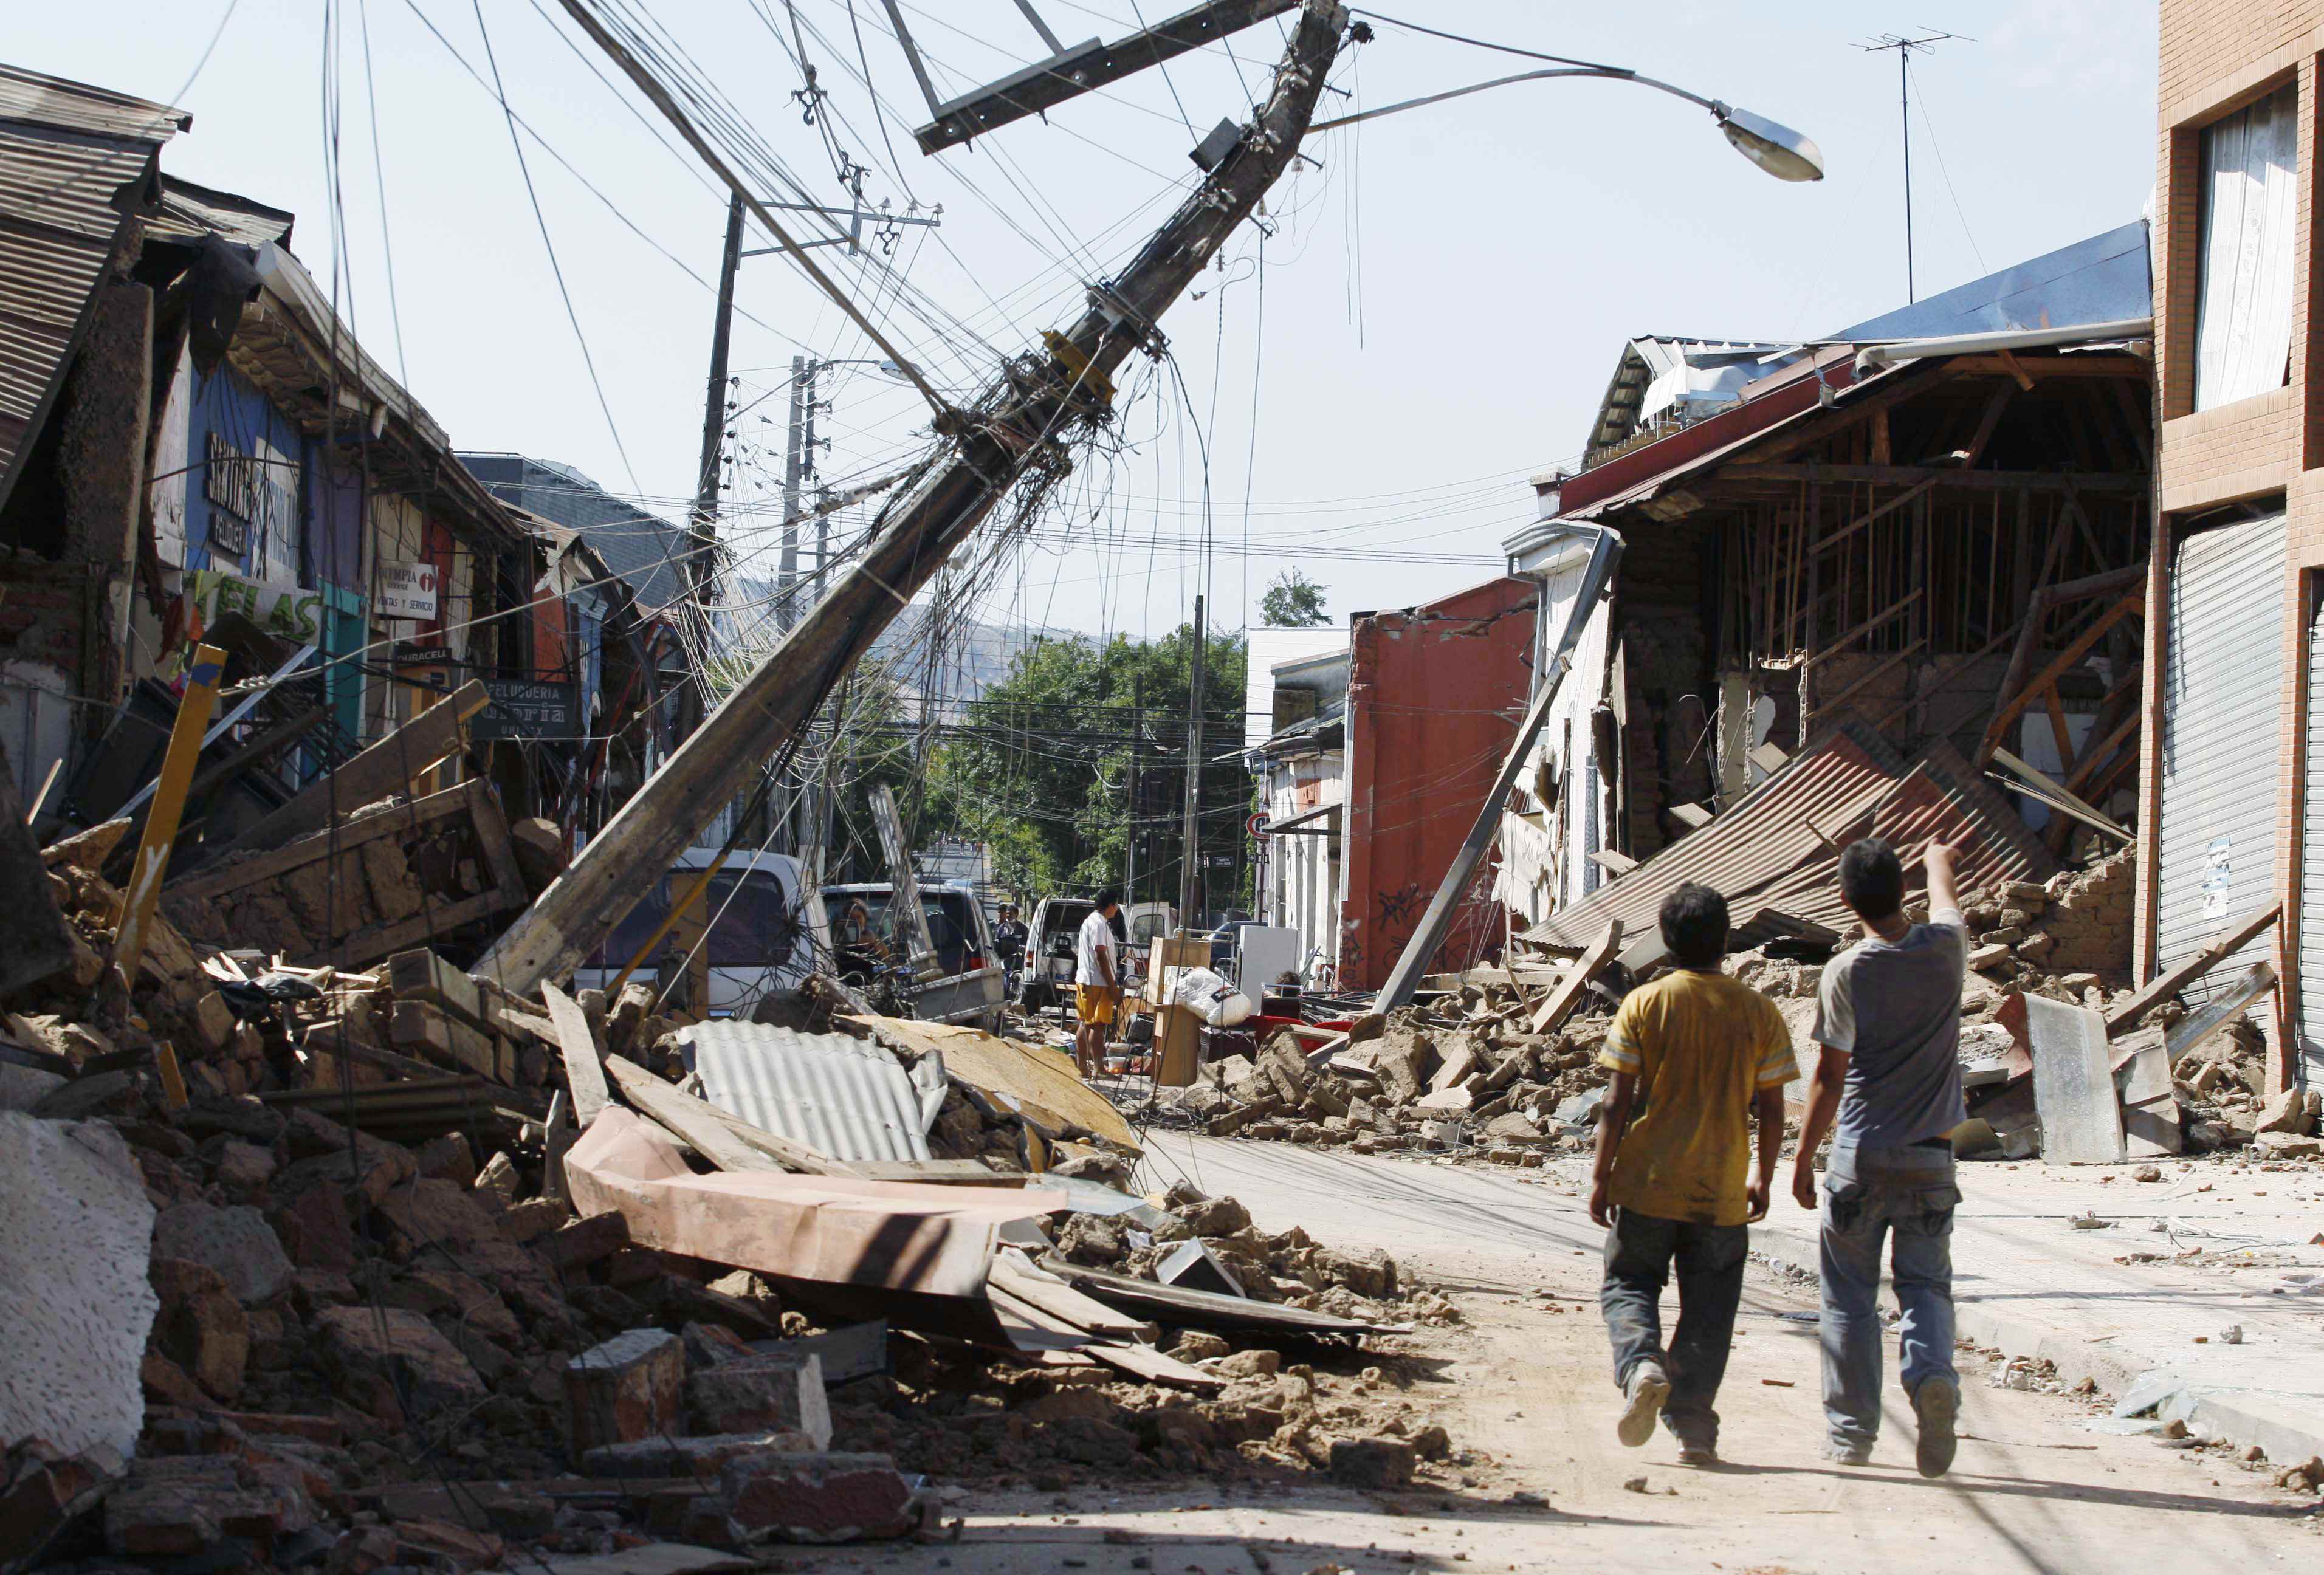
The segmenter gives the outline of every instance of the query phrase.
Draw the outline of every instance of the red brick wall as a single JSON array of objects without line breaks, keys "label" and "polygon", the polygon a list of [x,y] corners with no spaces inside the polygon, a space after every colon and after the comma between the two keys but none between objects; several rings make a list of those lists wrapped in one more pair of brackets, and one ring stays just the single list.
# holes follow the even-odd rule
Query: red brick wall
[{"label": "red brick wall", "polygon": [[[1347,732],[1347,799],[1340,980],[1347,989],[1375,989],[1385,981],[1467,834],[1502,763],[1529,692],[1535,595],[1531,582],[1504,577],[1419,608],[1360,617],[1353,629]],[[1437,960],[1438,968],[1466,965],[1482,944],[1500,944],[1500,910],[1489,901],[1462,908]]]},{"label": "red brick wall", "polygon": [[[2281,977],[2295,981],[2300,868],[2305,838],[2301,815],[2307,688],[2304,651],[2312,575],[2324,567],[2324,479],[2310,466],[2324,463],[2324,438],[2310,388],[2324,385],[2324,366],[2309,332],[2319,251],[2315,244],[2319,60],[2324,53],[2324,0],[2164,0],[2161,6],[2154,257],[2161,424],[2157,459],[2158,519],[2169,526],[2221,503],[2281,492],[2286,497],[2290,543],[2282,650],[2286,684],[2279,783],[2280,849],[2276,885],[2285,905],[2275,962]],[[2301,155],[2291,380],[2282,390],[2200,413],[2191,413],[2191,371],[2200,238],[2199,135],[2205,125],[2288,82],[2298,84]],[[2143,979],[2153,972],[2163,655],[2170,634],[2163,622],[2173,530],[2157,530],[2150,586],[2135,972]],[[2273,1041],[2281,1053],[2290,1001],[2280,998]]]}]

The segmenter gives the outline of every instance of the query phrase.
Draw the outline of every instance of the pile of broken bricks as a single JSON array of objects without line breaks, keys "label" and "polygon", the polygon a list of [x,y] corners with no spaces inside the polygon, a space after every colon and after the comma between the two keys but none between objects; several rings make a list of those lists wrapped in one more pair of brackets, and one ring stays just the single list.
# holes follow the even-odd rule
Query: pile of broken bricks
[{"label": "pile of broken bricks", "polygon": [[[1962,1055],[1973,1121],[1956,1139],[1964,1157],[2035,1158],[2043,1147],[2027,1017],[2061,1007],[2102,1052],[2095,1077],[2107,1104],[2121,1103],[2122,1157],[2246,1148],[2264,1161],[2324,1157],[2316,1091],[2272,1088],[2262,1035],[2240,1010],[2192,1011],[2169,990],[2129,990],[2118,964],[2128,956],[2135,868],[2126,851],[2084,871],[2061,873],[2045,885],[2014,883],[1963,898],[1973,946],[1962,1004]],[[1502,967],[1443,978],[1420,1003],[1359,1019],[1347,1036],[1280,1028],[1251,1055],[1205,1064],[1193,1087],[1156,1091],[1154,1117],[1222,1136],[1281,1140],[1368,1154],[1404,1152],[1528,1168],[1591,1144],[1606,1075],[1596,1064],[1621,972],[1618,962],[1584,956],[1569,966],[1591,971],[1590,990],[1553,989],[1547,1000]],[[1821,966],[1777,947],[1729,954],[1723,970],[1777,1001],[1806,1068]],[[2230,954],[2244,926],[2213,950]],[[2218,957],[2181,982],[2200,980]]]},{"label": "pile of broken bricks", "polygon": [[[819,1316],[760,1274],[643,1245],[620,1210],[576,1215],[560,1166],[578,1102],[626,1098],[641,1110],[708,1110],[673,1084],[675,1041],[647,991],[515,998],[417,950],[358,973],[194,942],[157,916],[133,986],[106,966],[124,902],[86,843],[47,850],[49,889],[78,940],[72,965],[0,998],[0,1257],[18,1266],[0,1290],[12,1336],[0,1365],[0,1568],[310,1568],[346,1575],[398,1565],[454,1570],[595,1556],[659,1540],[725,1550],[913,1533],[929,1512],[910,1472],[1030,1480],[1279,1469],[1397,1487],[1444,1469],[1449,1441],[1379,1375],[1398,1361],[1395,1331],[1457,1315],[1383,1258],[1336,1254],[1297,1233],[1259,1234],[1236,1203],[1185,1191],[1032,1221],[995,1262],[992,1302],[1073,1333],[1079,1303],[1138,1306],[1146,1378],[1078,1353],[1068,1338],[1028,1352]],[[996,1179],[1035,1150],[1100,1178],[1120,1159],[1084,1132],[948,1099],[955,1137]],[[1163,1282],[1164,1258],[1192,1248],[1253,1315],[1216,1332],[1173,1308],[1209,1294]],[[836,1175],[846,1169],[760,1132],[765,1152]],[[1388,1335],[1367,1350],[1344,1346],[1348,1329]],[[1304,1338],[1316,1360],[1287,1362],[1280,1352]]]}]

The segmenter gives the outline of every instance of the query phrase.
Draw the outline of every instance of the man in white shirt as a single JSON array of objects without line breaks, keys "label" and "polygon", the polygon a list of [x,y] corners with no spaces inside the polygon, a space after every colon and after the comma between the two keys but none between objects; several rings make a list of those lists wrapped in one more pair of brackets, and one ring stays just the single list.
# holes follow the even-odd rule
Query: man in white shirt
[{"label": "man in white shirt", "polygon": [[1109,889],[1099,892],[1094,907],[1079,928],[1076,951],[1076,1012],[1079,1023],[1074,1038],[1075,1059],[1084,1077],[1095,1076],[1101,1069],[1104,1045],[1122,993],[1120,953],[1111,921],[1120,906],[1118,892]]}]

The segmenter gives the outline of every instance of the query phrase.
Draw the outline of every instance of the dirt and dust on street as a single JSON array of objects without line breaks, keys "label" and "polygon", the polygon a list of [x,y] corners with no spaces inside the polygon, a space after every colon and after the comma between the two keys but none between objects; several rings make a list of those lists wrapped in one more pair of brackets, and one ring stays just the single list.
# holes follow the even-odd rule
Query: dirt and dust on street
[{"label": "dirt and dust on street", "polygon": [[1434,1281],[1461,1309],[1462,1322],[1400,1338],[1395,1357],[1309,1354],[1320,1411],[1389,1391],[1455,1441],[1451,1456],[1401,1492],[1353,1492],[1305,1479],[1107,1488],[1086,1476],[1065,1493],[964,1491],[946,1508],[966,1523],[956,1543],[794,1561],[790,1569],[1233,1571],[1568,1569],[1816,1572],[1972,1567],[1982,1570],[2113,1571],[2133,1567],[2157,1547],[2202,1546],[2209,1557],[2254,1569],[2301,1563],[2324,1552],[2316,1499],[2273,1486],[2281,1467],[2155,1430],[2131,1437],[2088,1425],[2107,1414],[2096,1397],[2001,1387],[2008,1365],[1965,1346],[1963,1441],[1952,1473],[1928,1482],[1913,1470],[1910,1415],[1893,1383],[1883,1439],[1868,1469],[1822,1461],[1813,1286],[1755,1261],[1722,1397],[1724,1466],[1710,1471],[1680,1469],[1667,1435],[1633,1451],[1616,1443],[1605,1331],[1596,1306],[1599,1233],[1559,1182],[1269,1144],[1157,1135],[1154,1160],[1244,1202],[1262,1230],[1296,1219],[1321,1241],[1392,1249],[1408,1275]]}]

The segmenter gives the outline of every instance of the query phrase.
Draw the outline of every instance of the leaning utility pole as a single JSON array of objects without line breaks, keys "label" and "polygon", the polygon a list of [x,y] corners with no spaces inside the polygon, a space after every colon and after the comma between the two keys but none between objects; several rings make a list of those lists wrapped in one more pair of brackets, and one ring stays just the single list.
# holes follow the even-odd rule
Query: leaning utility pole
[{"label": "leaning utility pole", "polygon": [[[1333,0],[1305,0],[1268,99],[1234,146],[1114,280],[1091,288],[1090,304],[1069,331],[1044,336],[1048,354],[1017,357],[967,410],[941,406],[936,429],[948,442],[918,466],[905,491],[882,510],[871,543],[792,629],[480,960],[475,971],[522,993],[572,972],[605,937],[749,777],[799,731],[825,694],[1026,472],[1049,485],[1071,468],[1065,437],[1109,419],[1113,373],[1135,349],[1161,347],[1157,320],[1200,273],[1294,158],[1343,36],[1347,13]],[[775,223],[664,88],[582,0],[562,0],[566,9],[764,224]]]},{"label": "leaning utility pole", "polygon": [[[743,235],[744,207],[740,197],[731,199],[722,258],[706,389],[697,484],[685,574],[687,587],[687,615],[702,639],[701,650],[708,650],[710,631],[707,604],[715,573],[715,528],[721,490],[733,308]],[[700,721],[704,708],[704,693],[700,680],[687,686],[682,705],[681,732],[690,732]]]},{"label": "leaning utility pole", "polygon": [[777,612],[778,628],[788,630],[798,622],[797,604],[798,534],[801,487],[813,441],[813,384],[818,364],[810,356],[792,357],[783,487],[783,516],[779,558]]},{"label": "leaning utility pole", "polygon": [[1189,930],[1195,923],[1202,889],[1199,838],[1200,789],[1203,764],[1203,715],[1204,698],[1206,646],[1204,598],[1199,594],[1194,597],[1186,745],[1186,778],[1184,798],[1179,911],[1180,930]]}]

